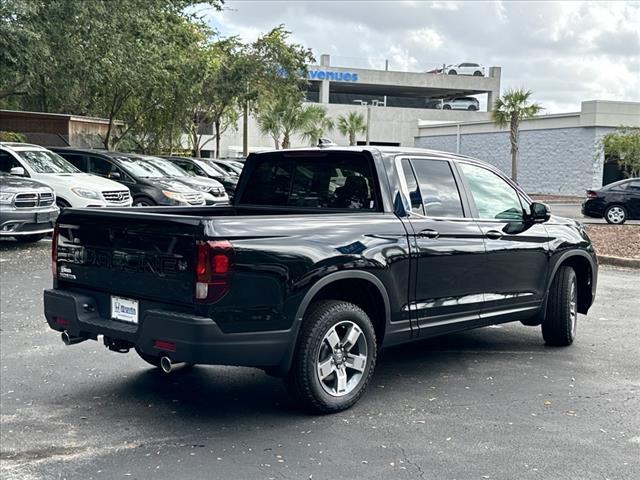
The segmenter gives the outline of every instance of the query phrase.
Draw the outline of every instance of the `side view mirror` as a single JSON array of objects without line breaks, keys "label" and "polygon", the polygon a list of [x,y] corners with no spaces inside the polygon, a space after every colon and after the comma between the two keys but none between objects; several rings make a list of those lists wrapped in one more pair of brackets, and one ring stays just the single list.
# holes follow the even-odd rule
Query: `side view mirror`
[{"label": "side view mirror", "polygon": [[549,206],[543,203],[534,202],[530,205],[531,209],[531,214],[530,219],[535,223],[541,223],[549,220],[551,213]]},{"label": "side view mirror", "polygon": [[110,174],[109,172],[108,178],[113,180],[117,180],[121,179],[121,174],[118,172],[111,172]]},{"label": "side view mirror", "polygon": [[18,167],[14,167],[10,169],[10,173],[11,175],[20,176],[25,176],[25,170],[23,167],[19,166]]}]

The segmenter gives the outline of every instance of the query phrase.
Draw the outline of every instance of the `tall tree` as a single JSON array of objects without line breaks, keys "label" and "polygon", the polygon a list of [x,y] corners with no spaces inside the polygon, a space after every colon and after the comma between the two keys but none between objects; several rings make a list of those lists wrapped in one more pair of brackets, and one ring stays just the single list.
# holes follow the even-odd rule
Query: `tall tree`
[{"label": "tall tree", "polygon": [[544,108],[536,103],[528,103],[532,94],[531,90],[517,89],[510,89],[503,96],[495,101],[491,114],[494,122],[498,127],[502,128],[509,125],[510,131],[511,154],[512,160],[512,168],[511,177],[514,182],[517,182],[518,153],[519,147],[519,128],[521,120],[532,117],[538,114]]},{"label": "tall tree", "polygon": [[334,126],[334,120],[327,116],[327,109],[321,105],[306,105],[305,110],[304,121],[300,128],[300,133],[302,137],[312,145],[317,145],[319,140],[324,136],[326,132],[333,130]]},{"label": "tall tree", "polygon": [[358,133],[366,133],[366,121],[364,116],[357,112],[350,112],[347,116],[341,115],[338,118],[337,127],[342,135],[348,136],[350,145],[356,145],[356,137]]}]

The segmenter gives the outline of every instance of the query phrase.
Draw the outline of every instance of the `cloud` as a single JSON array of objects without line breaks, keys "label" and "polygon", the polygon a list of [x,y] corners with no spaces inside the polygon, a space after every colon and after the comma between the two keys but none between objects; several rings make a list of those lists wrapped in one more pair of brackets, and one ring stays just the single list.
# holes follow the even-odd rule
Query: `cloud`
[{"label": "cloud", "polygon": [[546,113],[579,110],[581,101],[595,99],[640,101],[640,3],[610,2],[557,2],[345,1],[243,1],[227,0],[224,11],[204,10],[206,20],[224,35],[238,35],[248,41],[279,24],[284,24],[296,41],[312,49],[317,59],[323,53],[331,54],[331,64],[356,67],[383,68],[387,59],[391,70],[425,71],[440,65],[469,61],[502,66],[502,88],[523,86],[533,90],[535,99],[547,107]]}]

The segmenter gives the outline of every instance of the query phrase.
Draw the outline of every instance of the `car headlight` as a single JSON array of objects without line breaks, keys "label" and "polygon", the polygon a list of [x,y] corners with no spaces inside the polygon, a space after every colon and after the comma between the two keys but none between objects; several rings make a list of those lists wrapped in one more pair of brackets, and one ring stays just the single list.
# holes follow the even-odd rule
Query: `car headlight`
[{"label": "car headlight", "polygon": [[179,202],[186,203],[188,202],[186,200],[182,193],[170,191],[165,191],[163,190],[162,192],[166,197]]},{"label": "car headlight", "polygon": [[3,192],[5,193],[0,193],[0,203],[3,204],[10,204],[15,196],[15,194],[13,193]]},{"label": "car headlight", "polygon": [[93,199],[100,199],[100,196],[98,192],[91,190],[83,188],[79,188],[75,187],[70,189],[73,193],[80,197],[84,198]]},{"label": "car headlight", "polygon": [[195,185],[195,186],[191,188],[194,188],[199,191],[204,192],[208,192],[210,188],[208,185]]}]

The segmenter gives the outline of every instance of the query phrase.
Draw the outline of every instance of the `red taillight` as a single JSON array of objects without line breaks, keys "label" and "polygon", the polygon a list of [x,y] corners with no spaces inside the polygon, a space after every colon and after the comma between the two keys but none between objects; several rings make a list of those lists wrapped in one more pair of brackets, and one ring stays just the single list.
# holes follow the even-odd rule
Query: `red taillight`
[{"label": "red taillight", "polygon": [[227,241],[209,241],[198,243],[196,273],[196,280],[195,299],[200,302],[211,303],[218,301],[229,291],[231,283],[232,269],[232,261],[234,252],[232,244]]},{"label": "red taillight", "polygon": [[51,257],[52,267],[52,274],[55,279],[57,276],[57,272],[58,242],[59,228],[57,224],[56,224],[53,231],[52,240],[52,253]]},{"label": "red taillight", "polygon": [[597,197],[598,195],[599,194],[595,191],[591,190],[587,190],[587,198],[592,199]]},{"label": "red taillight", "polygon": [[62,317],[54,317],[54,320],[60,325],[65,327],[69,326],[70,322],[69,320]]}]

